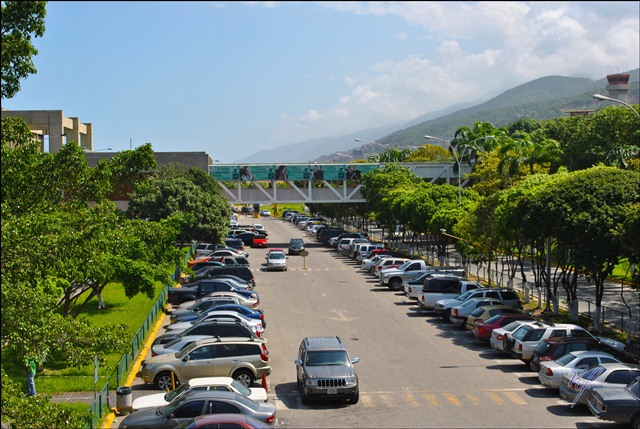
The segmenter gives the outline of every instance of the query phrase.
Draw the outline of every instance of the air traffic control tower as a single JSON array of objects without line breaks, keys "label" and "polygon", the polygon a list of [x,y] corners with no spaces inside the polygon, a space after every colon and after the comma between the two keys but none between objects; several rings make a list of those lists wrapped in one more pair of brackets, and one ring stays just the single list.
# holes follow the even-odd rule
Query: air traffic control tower
[{"label": "air traffic control tower", "polygon": [[609,97],[628,102],[628,98],[629,84],[630,74],[622,73],[618,74],[613,74],[607,75],[607,82],[606,88]]}]

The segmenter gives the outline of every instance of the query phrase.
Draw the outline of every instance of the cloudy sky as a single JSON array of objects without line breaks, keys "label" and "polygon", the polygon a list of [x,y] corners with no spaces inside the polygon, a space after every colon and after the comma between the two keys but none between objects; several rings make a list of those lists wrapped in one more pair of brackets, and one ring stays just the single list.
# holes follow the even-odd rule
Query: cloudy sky
[{"label": "cloudy sky", "polygon": [[12,110],[63,110],[66,116],[94,124],[94,149],[112,147],[116,152],[150,142],[156,151],[204,151],[221,162],[232,162],[258,151],[315,138],[337,136],[410,119],[460,103],[479,103],[530,80],[552,75],[597,79],[640,67],[640,2],[171,2],[74,2],[54,1],[47,4],[46,33],[34,43],[40,54],[34,60],[39,73],[23,80],[21,92],[11,100],[3,100],[3,107]]}]

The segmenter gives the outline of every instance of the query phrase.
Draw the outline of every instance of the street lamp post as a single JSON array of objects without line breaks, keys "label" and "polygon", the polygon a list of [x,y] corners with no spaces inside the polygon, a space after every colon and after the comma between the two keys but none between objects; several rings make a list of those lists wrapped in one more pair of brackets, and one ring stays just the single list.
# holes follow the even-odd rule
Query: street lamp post
[{"label": "street lamp post", "polygon": [[378,143],[364,140],[357,138],[353,139],[357,142],[361,142],[378,146],[385,148],[386,152],[387,150],[388,158],[388,162],[391,163],[391,157],[390,146],[388,145]]},{"label": "street lamp post", "polygon": [[355,161],[357,160],[350,155],[345,153],[337,152],[336,151],[336,155],[341,156],[347,157],[351,159],[353,162],[357,162]]},{"label": "street lamp post", "polygon": [[[430,140],[434,139],[444,141],[452,151],[457,165],[458,173],[458,193],[459,205],[461,205],[461,161],[467,151],[472,146],[466,146],[460,154],[457,149],[457,148],[452,145],[451,141],[435,136],[425,135],[424,138]],[[471,141],[470,143],[481,140],[489,138],[494,138],[494,136],[484,136]]]},{"label": "street lamp post", "polygon": [[599,94],[595,94],[592,96],[595,100],[602,101],[610,101],[622,104],[626,106],[636,113],[637,116],[640,117],[640,113],[629,104],[624,101]]}]

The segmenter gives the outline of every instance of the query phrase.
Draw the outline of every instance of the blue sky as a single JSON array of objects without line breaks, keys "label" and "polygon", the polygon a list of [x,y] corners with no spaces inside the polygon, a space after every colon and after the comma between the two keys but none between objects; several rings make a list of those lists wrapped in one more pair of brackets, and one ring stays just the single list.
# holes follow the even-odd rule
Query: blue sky
[{"label": "blue sky", "polygon": [[640,68],[640,2],[628,2],[122,2],[75,2],[53,1],[47,4],[46,33],[33,42],[40,53],[33,59],[39,72],[22,81],[22,89],[13,99],[3,100],[3,107],[12,110],[63,110],[66,116],[94,124],[94,149],[112,147],[116,152],[150,142],[156,151],[204,151],[220,162],[233,162],[261,150],[317,138],[337,136],[389,124],[409,121],[424,114],[462,103],[479,103],[526,82],[552,75],[601,79],[609,74]]}]

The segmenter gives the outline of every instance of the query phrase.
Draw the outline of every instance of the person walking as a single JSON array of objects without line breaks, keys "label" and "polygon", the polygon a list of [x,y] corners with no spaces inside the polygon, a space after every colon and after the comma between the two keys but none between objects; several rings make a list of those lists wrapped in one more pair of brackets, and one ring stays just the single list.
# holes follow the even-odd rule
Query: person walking
[{"label": "person walking", "polygon": [[26,396],[36,396],[35,380],[35,376],[37,371],[37,360],[31,357],[25,358],[25,367],[27,372],[27,376],[26,381],[27,392]]}]

